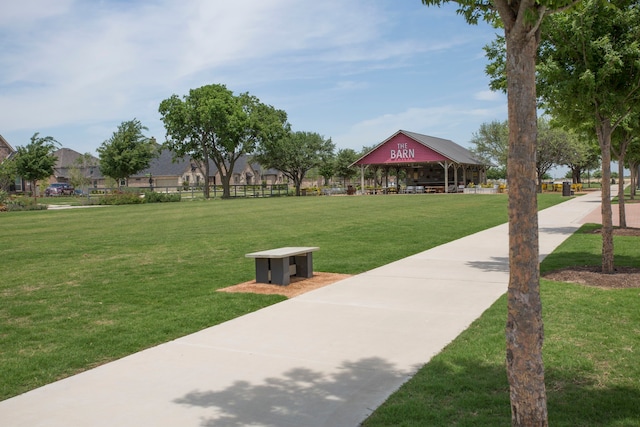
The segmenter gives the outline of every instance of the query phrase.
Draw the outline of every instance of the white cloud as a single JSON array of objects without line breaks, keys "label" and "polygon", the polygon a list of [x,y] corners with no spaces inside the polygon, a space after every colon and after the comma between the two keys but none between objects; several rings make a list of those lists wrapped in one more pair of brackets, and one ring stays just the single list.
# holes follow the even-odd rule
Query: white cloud
[{"label": "white cloud", "polygon": [[482,101],[494,101],[503,100],[505,95],[500,92],[498,92],[490,90],[483,90],[485,91],[481,91],[474,94],[474,99]]},{"label": "white cloud", "polygon": [[395,113],[386,114],[359,122],[350,127],[346,133],[336,136],[333,140],[338,146],[352,148],[358,150],[365,146],[371,146],[379,143],[399,130],[406,130],[446,139],[450,139],[464,146],[468,141],[468,131],[470,124],[472,129],[478,129],[482,122],[493,119],[506,113],[506,106],[500,106],[493,109],[467,109],[452,105],[446,105],[438,107],[411,108]]},{"label": "white cloud", "polygon": [[434,132],[440,125],[451,117],[454,112],[452,107],[446,106],[445,107],[423,108],[412,108],[396,113],[385,114],[374,118],[362,121],[353,125],[346,134],[335,136],[334,141],[338,145],[358,149],[364,146],[370,146],[379,143],[385,138],[402,129],[431,135],[445,137]]},{"label": "white cloud", "polygon": [[[456,113],[455,108],[408,108],[405,104],[420,105],[415,99],[398,101],[402,88],[394,92],[390,87],[399,74],[415,78],[415,86],[434,84],[445,88],[447,77],[436,75],[439,64],[445,63],[445,52],[460,52],[477,39],[463,20],[446,7],[431,10],[421,5],[399,5],[365,0],[309,2],[294,0],[237,0],[231,1],[189,0],[24,0],[4,5],[0,18],[0,35],[3,41],[3,53],[0,57],[0,127],[1,133],[42,131],[64,141],[58,132],[68,131],[94,148],[110,136],[119,122],[137,117],[159,138],[163,132],[157,109],[160,101],[174,93],[184,95],[192,88],[211,83],[223,83],[236,92],[247,91],[299,118],[307,130],[323,130],[329,137],[339,129],[352,129],[333,139],[340,146],[352,146],[351,141],[369,145],[401,128],[447,137],[436,131]],[[381,114],[383,101],[362,106],[362,98],[371,93],[390,100],[400,112],[389,115]],[[454,19],[466,30],[460,31],[447,26],[439,27],[446,19]],[[437,77],[431,82],[423,81],[426,69]],[[267,99],[254,88],[279,100]],[[363,121],[365,114],[376,118]],[[415,71],[411,73],[397,73],[406,69]],[[421,21],[436,17],[427,24]]]},{"label": "white cloud", "polygon": [[0,27],[6,27],[13,28],[36,24],[40,21],[66,13],[71,6],[74,0],[22,0],[17,2],[5,1],[2,5],[2,13],[0,13]]},{"label": "white cloud", "polygon": [[[128,3],[124,4],[53,2],[51,6],[28,1],[29,8],[12,6],[8,10],[23,26],[9,28],[3,20],[0,31],[10,36],[8,53],[0,62],[3,73],[0,79],[2,125],[9,128],[21,128],[74,122],[99,118],[110,119],[121,115],[126,108],[140,101],[133,95],[146,91],[163,90],[163,95],[146,95],[155,98],[185,92],[196,84],[219,82],[216,76],[235,66],[241,75],[260,69],[274,74],[257,74],[256,79],[280,79],[289,70],[299,76],[311,62],[379,61],[409,52],[413,48],[410,43],[376,43],[384,15],[366,2],[298,2],[294,0],[237,0],[233,2],[186,2],[169,0],[158,3]],[[47,19],[47,25],[41,28],[29,23]],[[40,12],[29,15],[32,6]]]}]

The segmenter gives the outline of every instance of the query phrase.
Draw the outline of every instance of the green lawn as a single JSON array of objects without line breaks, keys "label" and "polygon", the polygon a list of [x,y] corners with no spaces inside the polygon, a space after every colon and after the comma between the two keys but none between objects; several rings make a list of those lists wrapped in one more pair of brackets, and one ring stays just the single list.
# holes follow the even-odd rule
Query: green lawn
[{"label": "green lawn", "polygon": [[[506,221],[506,197],[502,195],[408,195],[367,197],[318,197],[223,200],[43,211],[0,213],[0,294],[0,400],[109,361],[264,307],[282,300],[280,296],[220,293],[216,289],[251,280],[254,274],[253,260],[243,257],[249,252],[283,246],[320,246],[320,251],[313,255],[315,271],[356,274]],[[540,197],[540,208],[563,201],[558,194],[545,194]]]},{"label": "green lawn", "polygon": [[[640,289],[610,290],[542,280],[541,285],[545,331],[544,357],[550,426],[640,426],[640,313]],[[394,426],[511,426],[508,384],[505,367],[505,347],[506,297],[503,296],[460,336],[426,365],[367,420],[365,427]],[[541,272],[570,265],[600,265],[601,235],[593,233],[595,225],[587,225],[568,239],[541,264]],[[617,265],[640,266],[640,246],[638,238],[617,236],[615,242]]]}]

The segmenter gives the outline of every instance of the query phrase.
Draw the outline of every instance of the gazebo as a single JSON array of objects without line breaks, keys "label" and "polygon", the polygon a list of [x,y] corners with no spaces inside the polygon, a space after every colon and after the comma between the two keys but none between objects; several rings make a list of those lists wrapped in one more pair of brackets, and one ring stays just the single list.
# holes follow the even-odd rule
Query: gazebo
[{"label": "gazebo", "polygon": [[[408,192],[457,192],[459,186],[471,183],[477,184],[486,182],[486,165],[475,157],[470,151],[452,141],[403,130],[399,130],[351,165],[361,167],[361,183],[364,190],[364,168],[370,166],[380,167],[384,170],[385,180],[385,188],[389,188],[388,181],[389,169],[406,170],[406,181]],[[396,192],[400,190],[400,183],[396,179],[395,188]]]}]

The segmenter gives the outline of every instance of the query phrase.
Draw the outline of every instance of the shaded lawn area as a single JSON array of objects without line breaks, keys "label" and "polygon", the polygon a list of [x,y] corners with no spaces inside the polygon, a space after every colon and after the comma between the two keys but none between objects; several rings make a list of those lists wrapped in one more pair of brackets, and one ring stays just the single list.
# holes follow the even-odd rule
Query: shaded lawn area
[{"label": "shaded lawn area", "polygon": [[[549,417],[549,426],[640,426],[640,381],[640,288],[607,289],[542,280],[541,285],[545,331],[544,358]],[[506,374],[505,349],[506,296],[503,296],[462,334],[427,364],[365,422],[363,426],[511,426],[509,390]],[[596,225],[585,225],[544,260],[541,266],[542,272],[573,265],[600,265],[601,235],[592,233]],[[640,266],[640,241],[638,237],[615,236],[616,265]]]},{"label": "shaded lawn area", "polygon": [[[507,221],[505,195],[407,195],[381,197],[321,197],[221,200],[47,211],[0,213],[0,295],[0,400],[5,399],[81,371],[245,314],[284,300],[282,296],[220,293],[215,290],[255,278],[253,260],[243,257],[246,253],[283,246],[320,246],[314,257],[314,270],[321,272],[356,274]],[[540,195],[541,208],[563,201],[559,195]]]}]

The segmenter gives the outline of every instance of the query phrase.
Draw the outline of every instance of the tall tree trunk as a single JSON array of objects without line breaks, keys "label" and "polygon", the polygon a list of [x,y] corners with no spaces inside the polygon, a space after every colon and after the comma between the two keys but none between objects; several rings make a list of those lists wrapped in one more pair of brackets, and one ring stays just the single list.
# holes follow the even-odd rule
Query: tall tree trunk
[{"label": "tall tree trunk", "polygon": [[509,26],[505,24],[507,47],[508,108],[509,142],[507,177],[509,185],[509,256],[510,276],[508,290],[508,312],[506,328],[506,361],[509,384],[513,426],[548,426],[548,420],[542,349],[544,335],[539,280],[539,255],[536,170],[537,128],[535,66],[538,38],[521,25]]},{"label": "tall tree trunk", "polygon": [[609,274],[614,272],[614,251],[611,194],[611,137],[613,130],[610,120],[602,117],[597,117],[596,131],[601,150],[602,160],[601,206],[602,226],[602,272]]},{"label": "tall tree trunk", "polygon": [[237,158],[226,159],[221,155],[213,152],[211,156],[211,160],[213,161],[217,168],[220,175],[221,184],[223,188],[222,198],[225,199],[231,198],[230,191],[231,180],[233,173],[235,162]]},{"label": "tall tree trunk", "polygon": [[630,165],[629,165],[631,181],[630,184],[630,199],[633,200],[635,199],[637,183],[638,181],[638,163],[630,162]]},{"label": "tall tree trunk", "polygon": [[205,199],[210,199],[210,181],[209,183],[210,175],[209,152],[207,144],[203,141],[201,144],[202,152],[204,160],[201,162],[204,167],[204,178],[203,195]]},{"label": "tall tree trunk", "polygon": [[227,199],[231,197],[230,194],[230,186],[231,176],[232,174],[228,172],[224,173],[223,174],[223,170],[219,169],[220,173],[221,182],[223,189],[223,193],[222,197],[223,199]]},{"label": "tall tree trunk", "polygon": [[582,170],[579,166],[574,169],[573,170],[573,183],[578,184],[582,182],[581,179],[581,174]]},{"label": "tall tree trunk", "polygon": [[537,173],[537,191],[538,193],[542,193],[542,189],[543,179],[542,177],[543,175],[539,173]]},{"label": "tall tree trunk", "polygon": [[618,183],[619,215],[619,228],[627,228],[626,222],[625,201],[624,178],[624,166],[623,161],[626,153],[624,152],[627,150],[622,147],[620,153],[618,161],[618,171],[619,179]]},{"label": "tall tree trunk", "polygon": [[37,195],[38,197],[37,188],[37,180],[33,179],[35,180],[31,180],[31,186],[35,204],[37,205]]},{"label": "tall tree trunk", "polygon": [[295,188],[295,195],[297,196],[301,196],[301,188],[303,177],[297,174],[293,174],[293,180]]},{"label": "tall tree trunk", "polygon": [[[618,162],[618,173],[619,177],[618,188],[619,210],[619,224],[620,228],[627,228],[626,220],[625,197],[624,165],[626,160],[628,150],[634,136],[631,132],[624,131],[620,143],[619,149],[617,154]],[[633,173],[632,175],[632,186],[633,184]]]}]

